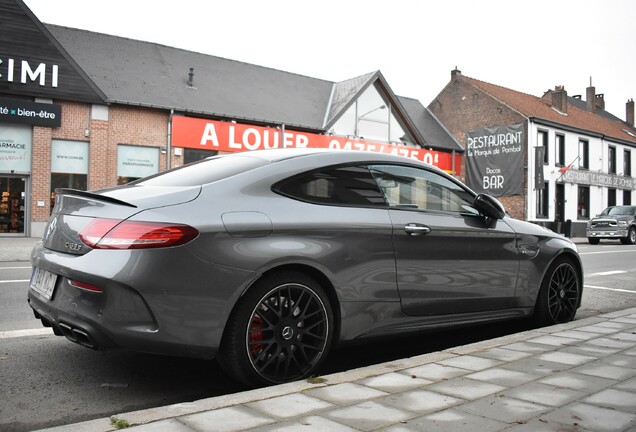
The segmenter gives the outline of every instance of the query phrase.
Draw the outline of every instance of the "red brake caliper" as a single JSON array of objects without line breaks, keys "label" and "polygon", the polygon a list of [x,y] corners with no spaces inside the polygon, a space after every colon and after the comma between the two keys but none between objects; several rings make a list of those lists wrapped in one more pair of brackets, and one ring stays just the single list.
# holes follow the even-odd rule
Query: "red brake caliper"
[{"label": "red brake caliper", "polygon": [[263,321],[261,317],[257,315],[254,315],[250,323],[249,334],[249,348],[250,354],[254,355],[259,353],[263,350],[264,346],[263,344],[255,343],[263,340],[263,334],[262,330],[264,326],[263,325]]}]

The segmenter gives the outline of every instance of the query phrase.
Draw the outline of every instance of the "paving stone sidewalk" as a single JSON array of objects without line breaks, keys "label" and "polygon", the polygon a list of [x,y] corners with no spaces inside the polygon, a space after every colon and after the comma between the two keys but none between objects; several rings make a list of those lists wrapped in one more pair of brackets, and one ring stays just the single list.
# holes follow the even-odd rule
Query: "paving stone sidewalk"
[{"label": "paving stone sidewalk", "polygon": [[[186,403],[121,414],[112,417],[127,422],[135,432],[247,431],[381,431],[396,432],[419,431],[459,431],[463,432],[496,431],[518,432],[565,431],[636,431],[636,307],[550,327],[520,333],[443,351],[325,376],[325,383],[313,384],[303,381]],[[109,431],[116,429],[109,418],[105,418],[51,429],[48,432]]]}]

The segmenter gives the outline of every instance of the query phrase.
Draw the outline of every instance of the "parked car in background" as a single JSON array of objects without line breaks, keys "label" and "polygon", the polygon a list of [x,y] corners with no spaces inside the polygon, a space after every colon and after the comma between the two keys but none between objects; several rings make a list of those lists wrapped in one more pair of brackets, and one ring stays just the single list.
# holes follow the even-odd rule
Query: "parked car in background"
[{"label": "parked car in background", "polygon": [[589,221],[587,225],[587,234],[588,242],[594,245],[599,244],[601,239],[619,239],[622,244],[636,244],[636,206],[610,206],[594,218]]},{"label": "parked car in background", "polygon": [[32,251],[33,273],[27,298],[38,319],[57,334],[93,349],[121,348],[156,353],[217,359],[227,373],[252,387],[301,379],[316,374],[330,349],[335,344],[443,327],[531,317],[545,325],[571,321],[581,303],[584,276],[576,247],[571,241],[540,226],[510,218],[495,197],[475,193],[445,172],[420,162],[397,156],[364,152],[287,149],[250,152],[217,156],[119,187],[92,192],[58,189],[54,209],[42,240]]}]

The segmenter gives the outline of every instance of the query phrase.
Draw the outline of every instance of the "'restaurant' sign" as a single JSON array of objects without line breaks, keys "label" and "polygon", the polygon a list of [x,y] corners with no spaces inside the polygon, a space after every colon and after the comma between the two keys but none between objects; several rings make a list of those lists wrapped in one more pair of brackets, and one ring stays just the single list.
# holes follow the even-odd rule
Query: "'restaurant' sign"
[{"label": "'restaurant' sign", "polygon": [[466,132],[466,165],[467,183],[470,188],[479,193],[488,193],[494,196],[517,195],[523,193],[524,152],[523,154],[524,135],[523,124],[515,124],[474,130]]},{"label": "'restaurant' sign", "polygon": [[[452,153],[443,152],[353,139],[341,137],[285,130],[283,134],[280,129],[178,116],[174,116],[172,127],[172,146],[178,147],[231,152],[280,148],[328,148],[332,149],[368,151],[396,155],[423,161],[451,173],[453,169]],[[455,174],[459,174],[460,168],[460,156],[456,155]]]}]

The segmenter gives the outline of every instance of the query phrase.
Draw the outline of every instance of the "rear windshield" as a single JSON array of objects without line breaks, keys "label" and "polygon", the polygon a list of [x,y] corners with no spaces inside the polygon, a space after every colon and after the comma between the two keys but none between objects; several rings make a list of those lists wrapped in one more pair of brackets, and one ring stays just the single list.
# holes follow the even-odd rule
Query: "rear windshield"
[{"label": "rear windshield", "polygon": [[230,156],[217,156],[193,163],[165,172],[153,175],[128,184],[154,186],[195,186],[214,182],[244,172],[266,165],[271,162],[262,159],[245,156],[232,155]]}]

